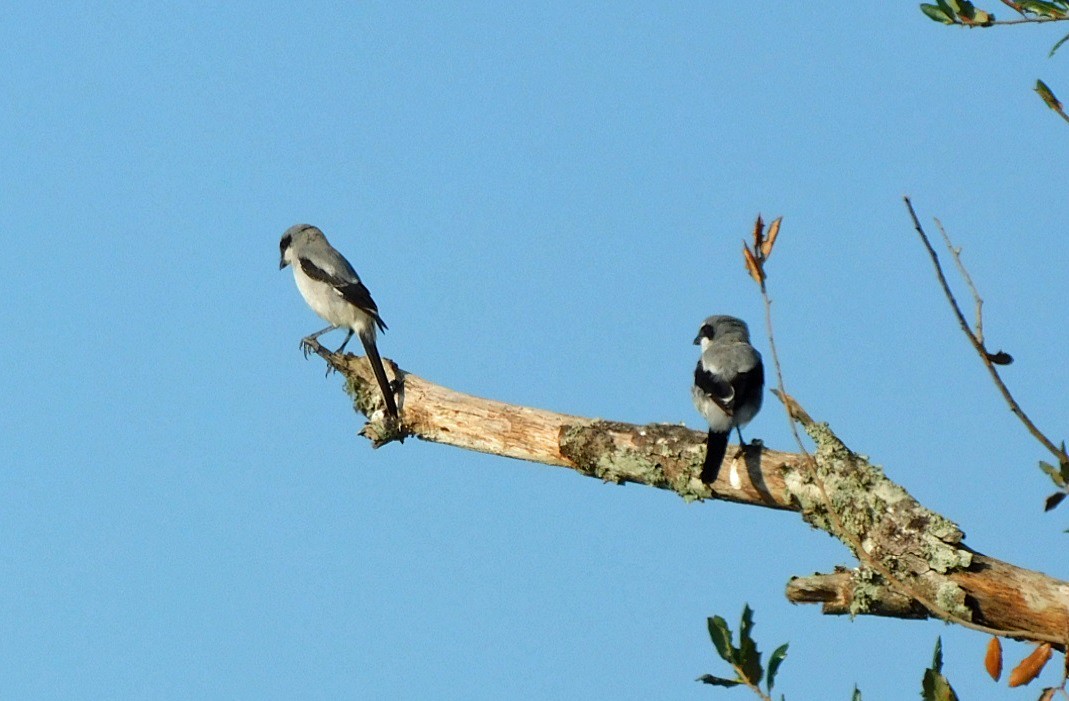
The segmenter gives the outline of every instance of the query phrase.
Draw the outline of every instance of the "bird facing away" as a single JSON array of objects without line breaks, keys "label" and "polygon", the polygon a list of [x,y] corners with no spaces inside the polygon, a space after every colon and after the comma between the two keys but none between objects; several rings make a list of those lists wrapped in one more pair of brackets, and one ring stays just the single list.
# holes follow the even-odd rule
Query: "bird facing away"
[{"label": "bird facing away", "polygon": [[307,356],[309,343],[319,336],[336,328],[348,328],[348,335],[336,352],[341,353],[355,332],[361,340],[383,396],[388,414],[396,418],[398,412],[393,393],[376,346],[376,330],[386,331],[387,327],[381,318],[376,304],[350,264],[328,241],[319,228],[306,224],[297,224],[286,230],[280,241],[280,270],[292,265],[296,285],[307,303],[329,326],[303,339],[301,344]]},{"label": "bird facing away", "polygon": [[740,445],[743,441],[740,428],[750,422],[761,408],[764,380],[764,371],[760,353],[750,345],[748,326],[741,320],[732,316],[716,315],[705,319],[693,343],[701,346],[701,355],[695,370],[692,391],[693,402],[698,411],[708,421],[707,453],[700,477],[703,483],[711,483],[715,480],[726,451],[728,436],[732,428],[738,430]]}]

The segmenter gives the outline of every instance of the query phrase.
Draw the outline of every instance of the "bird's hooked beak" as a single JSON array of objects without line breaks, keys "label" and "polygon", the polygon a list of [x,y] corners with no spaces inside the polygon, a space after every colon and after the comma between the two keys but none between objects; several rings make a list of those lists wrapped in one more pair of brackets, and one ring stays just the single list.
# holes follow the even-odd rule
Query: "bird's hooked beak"
[{"label": "bird's hooked beak", "polygon": [[698,337],[697,335],[693,341],[694,346],[695,345],[700,345],[701,337],[699,333]]},{"label": "bird's hooked beak", "polygon": [[283,257],[280,259],[279,270],[280,270],[284,269],[288,264]]}]

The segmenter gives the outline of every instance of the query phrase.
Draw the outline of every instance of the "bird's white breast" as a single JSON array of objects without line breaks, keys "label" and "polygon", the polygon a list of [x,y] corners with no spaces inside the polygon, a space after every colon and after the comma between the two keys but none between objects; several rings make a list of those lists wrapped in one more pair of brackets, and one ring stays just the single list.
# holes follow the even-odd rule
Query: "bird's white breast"
[{"label": "bird's white breast", "polygon": [[346,300],[332,285],[312,278],[305,274],[298,263],[293,266],[295,282],[303,298],[318,316],[336,327],[350,328],[358,333],[365,334],[374,331],[373,323],[367,314]]}]

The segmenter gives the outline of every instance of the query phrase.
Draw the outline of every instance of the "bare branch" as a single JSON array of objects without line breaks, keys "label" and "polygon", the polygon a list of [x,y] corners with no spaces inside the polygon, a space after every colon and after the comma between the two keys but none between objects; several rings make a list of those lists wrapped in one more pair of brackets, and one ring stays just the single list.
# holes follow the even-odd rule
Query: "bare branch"
[{"label": "bare branch", "polygon": [[809,455],[797,431],[796,418],[792,409],[792,400],[785,389],[781,364],[776,346],[771,313],[772,301],[767,291],[767,275],[765,264],[772,251],[781,227],[782,217],[775,218],[770,226],[767,237],[762,218],[759,214],[756,220],[753,235],[753,249],[744,242],[744,261],[752,277],[759,286],[764,305],[766,328],[770,351],[777,380],[777,390],[776,395],[784,405],[790,430],[802,454]]},{"label": "bare branch", "polygon": [[1069,462],[1069,456],[1052,442],[1034,423],[1019,405],[1002,379],[993,359],[998,359],[1001,354],[992,354],[986,349],[982,339],[973,332],[966,321],[958,302],[947,281],[939,257],[920,223],[909,197],[903,198],[915,228],[932,261],[938,280],[962,330],[976,351],[1013,414],[1017,416],[1034,438],[1042,444],[1061,463]]},{"label": "bare branch", "polygon": [[[996,20],[985,26],[1035,24],[1040,24],[1056,22],[1063,22],[1069,20],[1069,17],[1025,17],[1009,20]],[[978,26],[976,25],[962,25],[965,26]]]},{"label": "bare branch", "polygon": [[[357,409],[375,418],[365,429],[365,435],[380,442],[411,436],[460,448],[563,467],[607,482],[643,484],[675,492],[688,501],[716,498],[768,508],[799,511],[804,519],[864,553],[864,564],[854,577],[846,606],[852,614],[916,616],[918,607],[945,620],[1000,635],[1048,642],[1064,647],[1069,624],[1069,583],[981,555],[961,544],[962,533],[952,522],[924,508],[874,466],[845,447],[824,424],[811,424],[810,431],[819,448],[812,458],[771,450],[760,445],[745,446],[711,486],[699,481],[704,452],[704,434],[679,425],[653,424],[643,426],[579,417],[478,398],[437,385],[386,363],[400,385],[401,422],[398,426],[382,428],[381,398],[370,367],[363,357],[335,355],[321,348],[313,349],[346,377],[346,385]],[[904,597],[881,579],[884,572],[922,597]],[[836,504],[836,519],[830,519],[826,503]],[[828,608],[829,612],[843,611],[842,605]]]}]

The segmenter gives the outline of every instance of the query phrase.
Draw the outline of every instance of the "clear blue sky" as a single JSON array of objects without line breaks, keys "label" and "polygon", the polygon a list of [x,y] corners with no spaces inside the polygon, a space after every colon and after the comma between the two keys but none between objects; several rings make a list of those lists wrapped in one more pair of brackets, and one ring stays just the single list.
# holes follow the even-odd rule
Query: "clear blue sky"
[{"label": "clear blue sky", "polygon": [[[465,392],[572,413],[638,422],[700,422],[688,398],[697,325],[708,313],[735,313],[762,327],[760,300],[740,265],[739,246],[757,213],[786,216],[769,279],[788,385],[807,408],[931,507],[960,522],[976,549],[1065,578],[1066,512],[1040,513],[1049,485],[1034,466],[1043,453],[1011,419],[952,321],[900,201],[910,193],[924,218],[939,215],[959,243],[986,298],[988,337],[1018,359],[1006,375],[1041,425],[1060,438],[1068,423],[1066,165],[1069,131],[1030,91],[1037,76],[1069,96],[1065,55],[1045,59],[1061,27],[965,31],[932,24],[909,2],[820,7],[810,3],[602,3],[426,4],[170,4],[150,10],[123,3],[15,3],[0,26],[0,208],[4,219],[0,326],[0,697],[23,699],[140,698],[742,699],[747,694],[697,685],[698,674],[722,672],[705,632],[705,617],[754,606],[761,649],[792,641],[778,687],[791,699],[846,699],[857,681],[868,699],[914,698],[937,634],[943,634],[947,672],[964,699],[1002,698],[1007,692],[981,677],[982,636],[934,623],[824,618],[816,607],[791,607],[781,594],[789,577],[853,563],[844,548],[791,515],[720,503],[692,504],[650,488],[610,486],[560,470],[410,441],[371,451],[337,379],[298,352],[298,339],[321,326],[277,264],[279,235],[297,221],[318,224],[361,272],[390,327],[379,348],[409,371]],[[793,445],[772,397],[748,433],[781,450]]]}]

